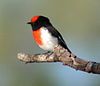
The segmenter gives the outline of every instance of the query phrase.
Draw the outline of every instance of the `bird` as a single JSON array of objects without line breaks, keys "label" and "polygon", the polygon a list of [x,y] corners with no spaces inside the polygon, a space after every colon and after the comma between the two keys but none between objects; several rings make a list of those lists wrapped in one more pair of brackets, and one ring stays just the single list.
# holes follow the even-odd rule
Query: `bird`
[{"label": "bird", "polygon": [[32,34],[35,41],[38,46],[44,50],[50,51],[54,51],[53,50],[57,44],[58,45],[59,45],[66,49],[67,49],[67,51],[71,53],[70,49],[68,48],[62,36],[58,30],[56,29],[55,28],[51,23],[49,19],[50,18],[44,17],[46,16],[37,15],[35,16],[33,16],[29,22],[26,23],[29,24],[30,24],[32,28]]}]

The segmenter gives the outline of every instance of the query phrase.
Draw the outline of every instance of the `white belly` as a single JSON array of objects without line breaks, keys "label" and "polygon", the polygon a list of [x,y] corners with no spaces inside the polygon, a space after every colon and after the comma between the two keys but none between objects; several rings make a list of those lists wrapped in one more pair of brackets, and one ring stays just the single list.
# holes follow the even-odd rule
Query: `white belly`
[{"label": "white belly", "polygon": [[51,50],[52,51],[53,50],[55,45],[57,45],[58,41],[57,42],[57,38],[52,37],[52,36],[49,32],[45,27],[42,27],[41,30],[41,36],[43,45],[40,45],[41,48],[45,50]]}]

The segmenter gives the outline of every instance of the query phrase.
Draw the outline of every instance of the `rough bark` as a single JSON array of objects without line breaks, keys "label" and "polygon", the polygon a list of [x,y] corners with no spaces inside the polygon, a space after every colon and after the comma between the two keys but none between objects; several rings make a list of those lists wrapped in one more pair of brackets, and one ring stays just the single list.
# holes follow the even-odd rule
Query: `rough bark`
[{"label": "rough bark", "polygon": [[62,62],[66,67],[66,65],[71,67],[77,70],[79,70],[90,73],[99,74],[100,74],[100,63],[93,62],[91,61],[87,61],[77,57],[77,56],[72,53],[68,52],[69,51],[65,49],[59,45],[57,45],[57,47],[56,45],[53,51],[54,52],[49,52],[40,54],[36,54],[32,55],[23,53],[18,53],[18,54],[17,58],[22,61],[26,63],[31,63],[38,62],[36,63],[51,62]]}]

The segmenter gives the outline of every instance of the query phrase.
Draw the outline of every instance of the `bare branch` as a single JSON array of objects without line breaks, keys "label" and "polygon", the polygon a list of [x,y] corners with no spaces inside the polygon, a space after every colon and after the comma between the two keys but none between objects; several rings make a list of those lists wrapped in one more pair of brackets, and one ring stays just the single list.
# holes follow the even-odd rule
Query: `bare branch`
[{"label": "bare branch", "polygon": [[86,61],[77,57],[77,56],[72,53],[68,52],[69,51],[65,49],[59,45],[60,46],[56,46],[54,49],[54,52],[49,52],[40,54],[36,54],[32,55],[23,53],[18,53],[18,54],[17,58],[22,61],[26,63],[31,63],[38,62],[36,63],[49,62],[61,62],[65,65],[69,66],[77,70],[79,70],[90,73],[99,74],[100,74],[100,63],[93,62],[89,61]]}]

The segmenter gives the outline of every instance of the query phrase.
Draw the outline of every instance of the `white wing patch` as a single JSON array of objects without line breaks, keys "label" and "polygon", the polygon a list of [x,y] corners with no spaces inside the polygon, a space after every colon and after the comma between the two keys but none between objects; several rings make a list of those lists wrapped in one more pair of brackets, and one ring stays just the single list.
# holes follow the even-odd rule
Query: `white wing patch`
[{"label": "white wing patch", "polygon": [[53,37],[48,30],[44,27],[42,27],[41,30],[41,37],[43,45],[40,45],[41,48],[45,50],[51,50],[52,51],[54,47],[58,42],[57,38]]}]

